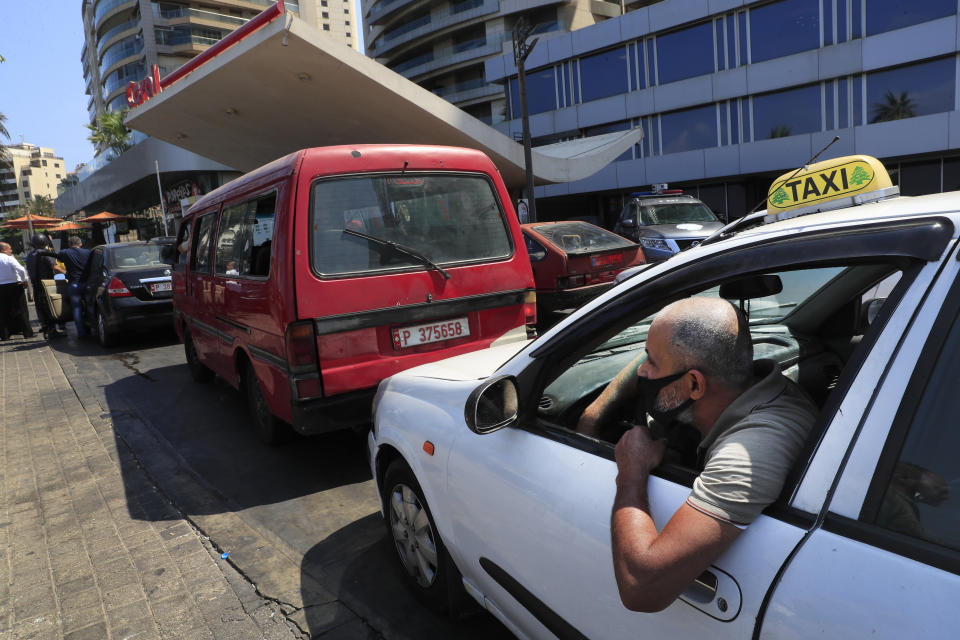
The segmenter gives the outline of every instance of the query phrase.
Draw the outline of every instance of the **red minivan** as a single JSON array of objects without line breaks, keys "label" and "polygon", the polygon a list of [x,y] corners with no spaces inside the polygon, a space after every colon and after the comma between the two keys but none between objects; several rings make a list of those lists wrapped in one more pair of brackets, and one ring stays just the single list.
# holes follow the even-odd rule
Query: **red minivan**
[{"label": "red minivan", "polygon": [[254,425],[265,442],[278,441],[289,423],[300,434],[313,434],[364,425],[369,419],[372,396],[380,379],[407,368],[503,342],[529,338],[536,320],[536,300],[531,268],[520,227],[501,177],[491,160],[480,151],[450,147],[403,145],[359,145],[307,149],[285,156],[220,187],[193,204],[180,224],[173,283],[176,324],[194,380],[203,381],[218,375],[247,393]]}]

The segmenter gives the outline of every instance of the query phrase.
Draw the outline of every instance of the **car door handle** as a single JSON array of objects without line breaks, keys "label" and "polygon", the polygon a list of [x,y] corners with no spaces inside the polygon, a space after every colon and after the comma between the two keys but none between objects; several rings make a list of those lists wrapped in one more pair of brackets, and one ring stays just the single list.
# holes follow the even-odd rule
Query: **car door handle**
[{"label": "car door handle", "polygon": [[718,580],[717,575],[706,569],[694,580],[684,593],[690,598],[702,602],[710,602],[717,596]]},{"label": "car door handle", "polygon": [[733,620],[739,613],[742,602],[742,595],[739,585],[733,577],[721,569],[712,567],[703,572],[681,593],[680,598],[689,604],[716,619],[724,621]]}]

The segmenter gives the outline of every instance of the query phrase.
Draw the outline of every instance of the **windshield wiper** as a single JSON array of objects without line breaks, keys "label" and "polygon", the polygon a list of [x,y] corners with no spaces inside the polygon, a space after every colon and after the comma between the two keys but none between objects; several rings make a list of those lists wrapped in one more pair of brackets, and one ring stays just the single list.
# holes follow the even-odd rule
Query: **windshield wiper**
[{"label": "windshield wiper", "polygon": [[344,228],[343,233],[353,235],[387,248],[399,253],[410,256],[422,264],[437,271],[446,279],[450,279],[450,274],[426,256],[407,246],[391,241],[386,240],[351,229]]}]

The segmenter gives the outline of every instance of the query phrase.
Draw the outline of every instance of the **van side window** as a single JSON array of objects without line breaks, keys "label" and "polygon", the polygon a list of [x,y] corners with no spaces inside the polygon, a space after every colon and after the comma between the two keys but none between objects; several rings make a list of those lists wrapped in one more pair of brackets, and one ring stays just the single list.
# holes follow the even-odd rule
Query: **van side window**
[{"label": "van side window", "polygon": [[209,272],[210,268],[210,255],[212,231],[213,225],[216,219],[216,214],[212,213],[204,216],[200,219],[194,242],[194,251],[192,255],[191,267],[191,271],[196,272]]},{"label": "van side window", "polygon": [[185,263],[189,253],[193,218],[182,222],[180,227],[175,246],[173,261],[174,265],[182,268]]},{"label": "van side window", "polygon": [[215,273],[219,275],[234,276],[243,275],[263,277],[269,275],[275,204],[276,192],[225,208],[220,223],[216,249]]},{"label": "van side window", "polygon": [[277,193],[273,192],[252,202],[247,212],[247,234],[251,238],[248,275],[265,277],[269,275],[270,267]]},{"label": "van side window", "polygon": [[245,255],[249,257],[249,250],[245,251],[246,240],[244,230],[244,222],[246,211],[246,202],[225,208],[222,214],[218,234],[216,248],[215,273],[219,275],[234,276],[240,275]]}]

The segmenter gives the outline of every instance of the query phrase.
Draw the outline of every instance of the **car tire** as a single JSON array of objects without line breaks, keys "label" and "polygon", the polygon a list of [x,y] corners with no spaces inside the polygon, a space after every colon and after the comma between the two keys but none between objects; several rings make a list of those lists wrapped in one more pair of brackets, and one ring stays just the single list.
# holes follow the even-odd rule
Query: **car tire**
[{"label": "car tire", "polygon": [[107,327],[101,309],[97,306],[95,313],[95,329],[98,342],[103,347],[108,347],[112,346],[115,340],[115,336]]},{"label": "car tire", "polygon": [[258,380],[252,366],[248,362],[243,378],[252,423],[258,436],[263,443],[270,445],[280,444],[286,440],[289,433],[289,427],[271,412],[262,393]]},{"label": "car tire", "polygon": [[190,332],[185,332],[184,337],[184,347],[186,359],[191,376],[194,381],[200,383],[210,382],[214,377],[214,372],[200,361],[191,337]]},{"label": "car tire", "polygon": [[388,534],[397,551],[400,570],[404,581],[422,603],[436,612],[447,612],[457,616],[464,608],[465,600],[469,600],[462,586],[462,578],[440,537],[422,490],[411,469],[403,460],[397,459],[390,464],[384,476],[382,500]]}]

